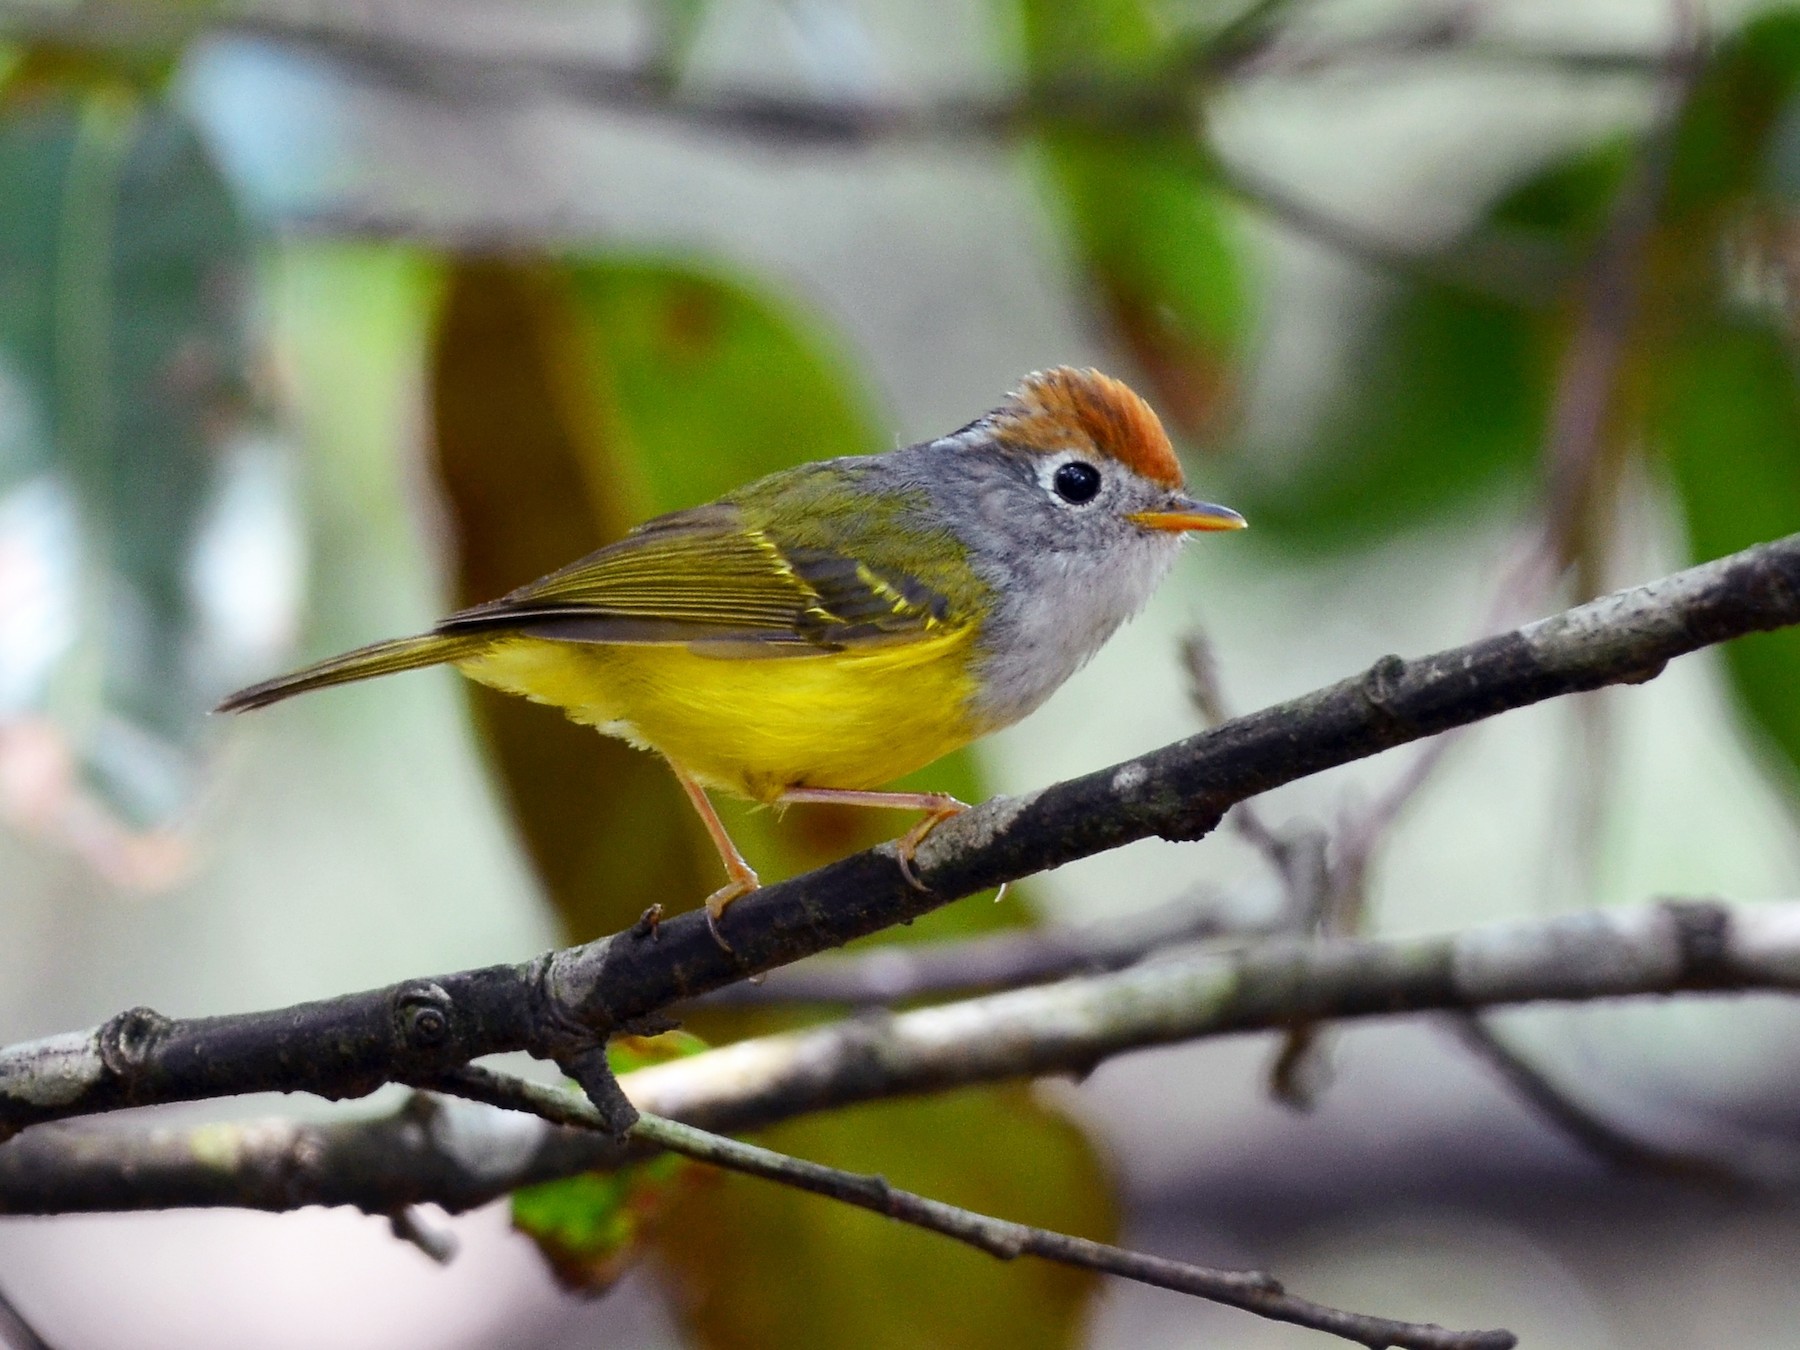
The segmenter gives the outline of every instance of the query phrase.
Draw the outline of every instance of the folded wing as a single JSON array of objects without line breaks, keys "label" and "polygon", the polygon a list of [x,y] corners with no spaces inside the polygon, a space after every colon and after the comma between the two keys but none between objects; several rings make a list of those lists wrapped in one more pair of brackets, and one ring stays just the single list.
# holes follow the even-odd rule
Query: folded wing
[{"label": "folded wing", "polygon": [[733,504],[717,504],[660,517],[607,547],[502,598],[455,614],[435,629],[444,636],[511,633],[571,642],[688,644],[723,655],[764,656],[795,655],[920,636],[948,621],[946,599],[914,578],[823,548],[783,543],[750,524]]}]

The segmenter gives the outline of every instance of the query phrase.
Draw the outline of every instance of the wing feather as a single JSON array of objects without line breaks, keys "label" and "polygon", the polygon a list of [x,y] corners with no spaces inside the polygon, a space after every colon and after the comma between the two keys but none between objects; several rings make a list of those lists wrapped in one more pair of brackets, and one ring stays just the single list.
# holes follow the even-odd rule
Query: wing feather
[{"label": "wing feather", "polygon": [[946,599],[918,581],[818,547],[784,547],[769,534],[748,524],[734,505],[716,504],[658,518],[609,546],[504,597],[453,615],[437,627],[443,635],[510,630],[556,640],[604,643],[684,643],[715,647],[723,653],[781,655],[919,635],[947,620]]}]

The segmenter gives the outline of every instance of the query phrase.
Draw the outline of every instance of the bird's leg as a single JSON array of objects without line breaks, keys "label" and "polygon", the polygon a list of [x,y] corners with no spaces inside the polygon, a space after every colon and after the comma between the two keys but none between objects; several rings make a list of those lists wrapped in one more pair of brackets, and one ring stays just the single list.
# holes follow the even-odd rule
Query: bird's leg
[{"label": "bird's leg", "polygon": [[918,847],[940,823],[968,809],[967,804],[947,794],[870,791],[805,787],[793,787],[784,790],[777,799],[778,803],[817,803],[904,810],[918,810],[928,813],[896,842],[898,862],[904,876],[914,888],[922,891],[926,889],[913,867],[913,857]]},{"label": "bird's leg", "polygon": [[733,901],[758,889],[761,885],[758,876],[739,852],[702,787],[686,775],[676,771],[676,777],[701,818],[711,840],[718,852],[728,877],[727,883],[707,897],[705,904],[708,928],[716,942],[728,953],[736,954],[719,930],[718,921]]}]

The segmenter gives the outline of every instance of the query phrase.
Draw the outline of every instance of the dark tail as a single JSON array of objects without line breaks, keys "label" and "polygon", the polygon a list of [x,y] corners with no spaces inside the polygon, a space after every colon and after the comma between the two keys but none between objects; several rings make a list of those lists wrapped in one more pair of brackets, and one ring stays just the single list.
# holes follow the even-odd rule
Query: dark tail
[{"label": "dark tail", "polygon": [[321,688],[444,663],[473,654],[491,643],[492,637],[459,637],[430,634],[375,643],[233,693],[218,705],[217,712],[238,712],[264,707],[292,696]]}]

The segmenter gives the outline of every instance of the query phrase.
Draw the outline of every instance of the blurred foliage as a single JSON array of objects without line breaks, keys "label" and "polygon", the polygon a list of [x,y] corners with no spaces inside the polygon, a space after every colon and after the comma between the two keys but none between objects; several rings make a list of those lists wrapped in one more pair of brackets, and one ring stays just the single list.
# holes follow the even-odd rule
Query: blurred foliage
[{"label": "blurred foliage", "polygon": [[[1715,557],[1800,529],[1800,395],[1790,344],[1765,327],[1719,322],[1689,334],[1673,356],[1656,404],[1657,423],[1679,491],[1694,557]],[[1750,720],[1786,759],[1790,787],[1800,784],[1800,678],[1800,634],[1790,629],[1741,639],[1723,649],[1733,691]]]},{"label": "blurred foliage", "polygon": [[[1664,458],[1696,560],[1800,529],[1800,420],[1794,368],[1795,315],[1800,314],[1800,98],[1800,12],[1786,9],[1755,18],[1719,44],[1683,102],[1673,127],[1594,145],[1547,166],[1503,195],[1467,237],[1387,288],[1387,302],[1335,404],[1322,436],[1298,468],[1278,479],[1252,474],[1233,492],[1265,540],[1304,552],[1354,547],[1418,525],[1450,521],[1477,502],[1540,503],[1552,489],[1579,496],[1557,506],[1573,520],[1568,547],[1579,589],[1604,579],[1620,493],[1637,481],[1624,467],[1647,454]],[[1599,268],[1637,225],[1634,212],[1649,216],[1624,278],[1626,329],[1598,444],[1588,448],[1584,480],[1552,483],[1548,422],[1586,307],[1601,302]],[[1733,643],[1724,650],[1733,689],[1749,723],[1786,761],[1788,783],[1800,782],[1800,637],[1783,632]],[[1543,265],[1533,304],[1482,287],[1477,272],[1461,285],[1440,280],[1435,264],[1491,257],[1496,238]]]},{"label": "blurred foliage", "polygon": [[[430,372],[437,463],[454,522],[459,600],[486,600],[599,546],[650,514],[703,501],[751,478],[808,459],[868,452],[881,444],[877,425],[823,333],[746,285],[678,263],[587,258],[562,262],[450,261]],[[851,1218],[807,1195],[752,1180],[674,1191],[660,1172],[533,1191],[516,1211],[564,1278],[606,1282],[630,1256],[621,1245],[647,1239],[663,1257],[702,1344],[812,1347],[877,1344],[886,1327],[904,1327],[909,1344],[981,1345],[1002,1326],[1031,1346],[1072,1344],[1092,1276],[1022,1263],[1011,1268],[892,1223]],[[719,881],[718,859],[666,765],[542,708],[472,688],[476,716],[516,822],[571,940],[625,928],[651,905],[695,906]],[[926,1177],[928,1193],[984,1195],[1012,1218],[1050,1211],[1083,1233],[1104,1239],[1114,1224],[1106,1180],[1080,1131],[1018,1089],[988,1089],[943,1102],[885,1104],[771,1131],[773,1144],[860,1169]],[[797,873],[892,836],[904,818],[848,808],[802,806],[780,815],[720,801],[722,815],[765,881]],[[1003,906],[970,902],[940,910],[887,941],[974,933],[1025,922],[1028,910],[1016,895]],[[713,1040],[779,1028],[792,1018],[709,1013],[692,1019]],[[959,755],[925,770],[919,781],[959,794],[982,795],[968,756]],[[949,1300],[920,1304],[919,1292],[975,1279],[983,1314]],[[646,1218],[673,1196],[675,1216],[651,1226]]]},{"label": "blurred foliage", "polygon": [[1420,283],[1396,300],[1377,338],[1354,355],[1354,369],[1347,382],[1355,394],[1336,401],[1303,468],[1274,482],[1247,476],[1226,493],[1254,523],[1260,537],[1299,552],[1326,552],[1378,542],[1427,518],[1448,518],[1498,494],[1516,496],[1533,466],[1548,409],[1553,366],[1544,349],[1550,325],[1507,304],[1440,283]]},{"label": "blurred foliage", "polygon": [[[1099,300],[1150,383],[1163,414],[1190,436],[1208,438],[1219,430],[1233,408],[1243,343],[1250,326],[1250,305],[1243,250],[1214,178],[1213,165],[1194,132],[1200,109],[1193,100],[1176,97],[1153,125],[1130,133],[1063,127],[1042,136],[1050,192]],[[1027,76],[1046,87],[1067,79],[1138,79],[1153,88],[1170,82],[1170,63],[1184,51],[1149,0],[1021,0],[1019,11]]]},{"label": "blurred foliage", "polygon": [[638,1262],[644,1246],[663,1221],[672,1193],[691,1179],[694,1165],[676,1155],[666,1154],[610,1172],[588,1173],[521,1189],[512,1196],[512,1225],[533,1240],[563,1287],[586,1294],[604,1294]]},{"label": "blurred foliage", "polygon": [[[24,84],[17,70],[0,108],[0,553],[41,583],[30,602],[0,606],[0,719],[38,719],[100,799],[134,825],[167,825],[190,802],[204,736],[203,710],[220,694],[276,657],[292,639],[296,578],[284,459],[261,391],[262,361],[253,324],[254,237],[193,126],[172,106],[108,91],[75,98]],[[170,855],[135,853],[131,833],[71,798],[38,803],[41,820],[118,880],[151,881]],[[253,535],[257,555],[225,563],[219,551]]]}]

